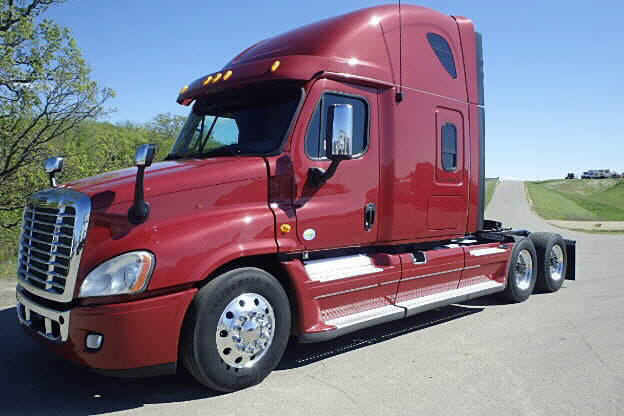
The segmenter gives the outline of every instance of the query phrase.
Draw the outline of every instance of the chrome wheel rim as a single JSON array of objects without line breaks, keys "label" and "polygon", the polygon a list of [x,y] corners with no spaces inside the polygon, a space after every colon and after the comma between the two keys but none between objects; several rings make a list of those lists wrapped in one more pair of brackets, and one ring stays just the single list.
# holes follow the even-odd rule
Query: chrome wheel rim
[{"label": "chrome wheel rim", "polygon": [[529,289],[531,282],[532,278],[533,266],[533,261],[530,252],[527,250],[523,250],[519,253],[515,267],[514,274],[516,285],[519,289],[524,291]]},{"label": "chrome wheel rim", "polygon": [[549,257],[549,267],[551,279],[557,281],[563,277],[564,261],[563,251],[560,245],[555,244],[551,249]]},{"label": "chrome wheel rim", "polygon": [[249,368],[255,365],[269,349],[274,337],[275,329],[275,317],[273,309],[267,299],[257,293],[245,293],[238,296],[230,302],[220,316],[216,332],[216,343],[220,357],[225,364],[235,368]]}]

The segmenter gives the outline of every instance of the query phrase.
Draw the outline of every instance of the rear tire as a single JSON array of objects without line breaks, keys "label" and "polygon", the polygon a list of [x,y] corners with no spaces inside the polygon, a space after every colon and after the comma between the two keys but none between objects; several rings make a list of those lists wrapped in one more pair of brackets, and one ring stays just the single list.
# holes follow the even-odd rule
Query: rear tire
[{"label": "rear tire", "polygon": [[512,251],[507,279],[507,284],[505,290],[499,295],[505,300],[518,303],[527,300],[534,288],[536,282],[537,268],[537,258],[535,248],[531,240],[527,238],[523,238],[515,243]]},{"label": "rear tire", "polygon": [[558,291],[561,287],[565,278],[567,267],[567,257],[565,241],[559,234],[544,232],[531,233],[529,237],[535,246],[538,260],[538,273],[535,288],[540,291],[549,293]]},{"label": "rear tire", "polygon": [[267,272],[256,268],[241,268],[224,273],[211,281],[199,290],[189,309],[184,325],[181,337],[181,357],[184,365],[190,374],[201,384],[218,391],[229,392],[249,387],[259,383],[279,364],[289,339],[291,324],[291,314],[288,298],[281,284]]}]

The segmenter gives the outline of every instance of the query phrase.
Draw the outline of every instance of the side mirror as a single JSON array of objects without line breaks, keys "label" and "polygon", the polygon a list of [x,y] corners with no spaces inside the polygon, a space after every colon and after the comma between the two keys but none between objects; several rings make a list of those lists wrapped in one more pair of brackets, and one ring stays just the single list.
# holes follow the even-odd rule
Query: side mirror
[{"label": "side mirror", "polygon": [[135,154],[135,164],[137,167],[137,174],[135,184],[134,204],[130,209],[128,214],[129,220],[132,224],[140,224],[146,221],[149,215],[149,205],[144,198],[144,169],[152,164],[155,154],[156,146],[153,144],[145,144],[138,147]]},{"label": "side mirror", "polygon": [[328,109],[328,118],[326,142],[326,155],[331,160],[344,160],[351,159],[353,155],[352,147],[353,129],[353,107],[349,104],[331,104]]},{"label": "side mirror", "polygon": [[155,154],[156,148],[154,144],[145,144],[139,146],[136,151],[135,156],[135,165],[138,167],[148,167],[152,164]]},{"label": "side mirror", "polygon": [[353,131],[353,107],[349,104],[333,104],[328,107],[327,122],[327,129],[325,141],[326,157],[331,160],[331,164],[326,170],[316,167],[310,168],[309,172],[308,183],[310,187],[319,187],[332,177],[335,173],[339,163],[343,160],[351,159],[353,155],[352,145]]},{"label": "side mirror", "polygon": [[44,164],[44,168],[49,177],[50,181],[50,185],[53,187],[57,187],[57,183],[55,178],[55,174],[62,171],[64,164],[64,159],[61,157],[53,157],[45,160]]}]

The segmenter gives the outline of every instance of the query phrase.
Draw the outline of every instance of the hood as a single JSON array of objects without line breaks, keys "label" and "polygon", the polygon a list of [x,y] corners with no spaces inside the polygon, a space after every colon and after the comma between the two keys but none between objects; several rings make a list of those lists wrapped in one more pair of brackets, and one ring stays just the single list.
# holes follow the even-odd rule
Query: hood
[{"label": "hood", "polygon": [[[228,158],[195,159],[175,161],[168,161],[156,163],[145,170],[144,188],[146,202],[152,197],[164,194],[260,177],[265,177],[267,173],[267,168],[263,157],[226,157]],[[64,187],[88,194],[92,199],[92,208],[97,209],[116,204],[131,202],[134,197],[134,191],[137,168],[133,167],[106,173],[82,179],[63,185]]]}]

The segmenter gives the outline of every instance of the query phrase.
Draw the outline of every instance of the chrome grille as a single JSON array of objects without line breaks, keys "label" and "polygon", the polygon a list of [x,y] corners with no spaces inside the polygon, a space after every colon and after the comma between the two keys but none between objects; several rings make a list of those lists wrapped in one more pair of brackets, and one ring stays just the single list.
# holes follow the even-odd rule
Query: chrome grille
[{"label": "chrome grille", "polygon": [[21,285],[29,291],[46,298],[64,302],[72,300],[80,258],[86,235],[90,210],[90,199],[87,195],[68,189],[56,188],[38,193],[27,201],[23,221],[17,274]]}]

